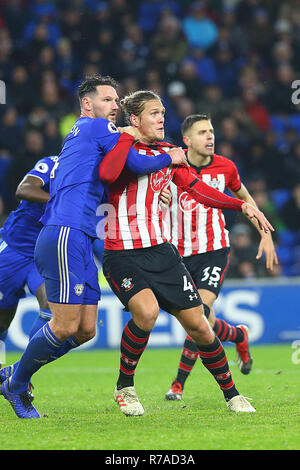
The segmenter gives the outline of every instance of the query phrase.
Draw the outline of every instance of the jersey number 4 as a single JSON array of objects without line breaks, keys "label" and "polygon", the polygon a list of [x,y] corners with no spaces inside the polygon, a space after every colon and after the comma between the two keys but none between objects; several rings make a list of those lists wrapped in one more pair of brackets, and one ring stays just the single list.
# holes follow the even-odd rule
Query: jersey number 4
[{"label": "jersey number 4", "polygon": [[189,291],[194,292],[194,288],[191,282],[189,281],[188,280],[186,275],[184,275],[183,278],[184,285],[183,286],[183,291],[186,291],[191,290]]}]

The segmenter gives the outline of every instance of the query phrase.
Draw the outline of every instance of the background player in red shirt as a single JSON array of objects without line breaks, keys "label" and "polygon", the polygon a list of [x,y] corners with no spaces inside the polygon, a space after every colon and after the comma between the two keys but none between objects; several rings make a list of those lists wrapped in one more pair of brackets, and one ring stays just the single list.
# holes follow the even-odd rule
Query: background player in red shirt
[{"label": "background player in red shirt", "polygon": [[[171,210],[166,212],[166,222],[170,230],[170,240],[177,248],[182,257],[184,263],[191,275],[203,302],[208,307],[205,312],[214,331],[221,341],[231,341],[236,344],[238,365],[242,373],[247,374],[251,371],[252,358],[249,352],[248,341],[248,330],[245,325],[233,326],[222,320],[216,319],[213,306],[223,283],[229,260],[229,239],[222,210],[203,206],[195,201],[185,192],[171,183],[170,188],[172,197],[170,206]],[[227,188],[238,198],[256,206],[255,202],[242,182],[235,164],[228,158],[214,154],[214,148],[215,142],[214,131],[210,118],[205,115],[198,114],[189,116],[185,119],[182,125],[183,140],[187,147],[187,159],[192,171],[201,179],[208,184],[212,185],[222,192]],[[167,400],[180,400],[185,382],[195,364],[198,357],[198,349],[191,337],[187,335],[183,348],[176,378],[166,396]],[[259,260],[264,252],[266,259],[266,267],[271,270],[278,261],[271,233],[261,230],[255,218],[251,220],[253,224],[260,234],[261,238],[257,255]]]},{"label": "background player in red shirt", "polygon": [[[251,412],[256,411],[245,398],[239,394],[233,382],[223,347],[213,331],[203,313],[201,298],[175,247],[164,238],[162,222],[158,209],[160,193],[172,180],[200,202],[215,207],[242,210],[246,216],[258,218],[262,228],[268,231],[270,226],[262,214],[258,210],[246,203],[227,196],[203,183],[185,166],[160,170],[150,175],[136,175],[125,169],[116,182],[109,187],[109,202],[114,210],[108,216],[108,229],[106,233],[103,261],[103,272],[112,289],[126,308],[131,312],[132,318],[125,327],[121,339],[121,356],[119,376],[114,396],[122,412],[128,415],[142,415],[144,410],[135,392],[133,378],[136,367],[145,348],[159,312],[159,306],[174,315],[197,344],[202,362],[214,377],[223,393],[229,410]],[[164,108],[159,97],[151,91],[136,92],[122,100],[121,104],[129,116],[131,125],[139,130],[142,139],[134,146],[141,154],[150,155],[170,148],[170,144],[156,141],[164,138]]]}]

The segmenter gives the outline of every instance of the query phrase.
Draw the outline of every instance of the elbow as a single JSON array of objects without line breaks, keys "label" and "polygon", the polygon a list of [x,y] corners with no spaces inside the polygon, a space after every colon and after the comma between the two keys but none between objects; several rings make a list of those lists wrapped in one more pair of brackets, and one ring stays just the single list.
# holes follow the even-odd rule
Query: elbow
[{"label": "elbow", "polygon": [[116,179],[115,177],[114,179],[112,174],[106,174],[108,173],[104,171],[99,168],[99,177],[102,182],[106,184],[112,184],[115,180]]}]

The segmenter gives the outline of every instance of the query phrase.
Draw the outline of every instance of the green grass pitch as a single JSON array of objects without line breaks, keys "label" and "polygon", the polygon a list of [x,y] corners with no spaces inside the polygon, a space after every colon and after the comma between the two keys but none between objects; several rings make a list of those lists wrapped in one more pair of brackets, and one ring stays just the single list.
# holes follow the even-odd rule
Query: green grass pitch
[{"label": "green grass pitch", "polygon": [[[248,414],[235,414],[227,410],[222,394],[212,377],[198,360],[191,376],[186,383],[182,402],[170,402],[163,400],[176,371],[181,349],[146,349],[136,372],[135,387],[146,411],[142,417],[127,417],[122,414],[112,397],[119,364],[119,350],[75,351],[41,369],[34,377],[35,405],[43,418],[35,420],[21,420],[17,418],[7,401],[0,397],[0,425],[1,433],[0,450],[188,450],[300,450],[300,365],[294,359],[292,345],[251,346],[254,360],[253,369],[250,375],[243,377],[235,363],[235,347],[225,346],[234,380],[240,393],[252,399],[257,412]],[[8,353],[7,364],[17,360],[20,355]]]}]

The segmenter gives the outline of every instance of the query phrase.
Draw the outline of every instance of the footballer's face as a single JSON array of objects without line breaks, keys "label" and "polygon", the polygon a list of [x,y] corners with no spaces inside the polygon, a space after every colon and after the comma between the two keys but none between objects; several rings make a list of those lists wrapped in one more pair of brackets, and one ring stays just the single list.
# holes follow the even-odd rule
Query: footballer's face
[{"label": "footballer's face", "polygon": [[97,92],[87,96],[83,98],[85,107],[86,107],[89,113],[90,117],[97,118],[104,118],[114,123],[116,122],[118,109],[119,109],[119,98],[116,91],[112,86],[108,85],[98,85],[97,88]]},{"label": "footballer's face", "polygon": [[157,140],[162,140],[164,137],[164,131],[165,109],[160,100],[154,99],[146,102],[144,109],[139,116],[131,115],[131,122],[133,126],[137,127],[142,137],[140,140],[145,143],[149,144]]},{"label": "footballer's face", "polygon": [[184,143],[187,145],[188,149],[197,154],[205,157],[213,155],[215,142],[214,130],[210,120],[201,120],[194,123],[183,138]]}]

